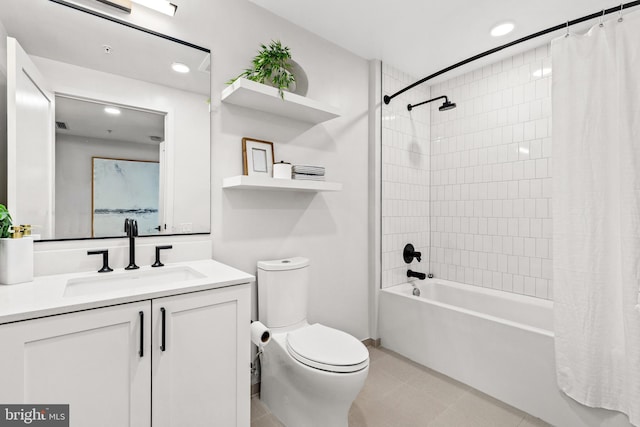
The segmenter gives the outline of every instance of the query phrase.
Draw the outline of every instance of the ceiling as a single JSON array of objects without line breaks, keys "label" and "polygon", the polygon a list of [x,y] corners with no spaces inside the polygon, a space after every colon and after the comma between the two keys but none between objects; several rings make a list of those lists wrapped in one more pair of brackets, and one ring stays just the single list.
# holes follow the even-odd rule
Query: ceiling
[{"label": "ceiling", "polygon": [[[366,59],[379,59],[417,78],[426,76],[479,53],[539,31],[620,4],[607,0],[449,0],[445,1],[427,0],[314,0],[249,0],[254,3]],[[491,56],[482,62],[478,62],[442,77],[448,78],[532,47],[541,45],[564,32],[560,31],[552,35],[529,42]],[[504,21],[512,21],[517,26],[511,34],[498,38],[490,37],[489,32],[494,25]],[[583,31],[595,22],[589,23],[571,31]]]}]

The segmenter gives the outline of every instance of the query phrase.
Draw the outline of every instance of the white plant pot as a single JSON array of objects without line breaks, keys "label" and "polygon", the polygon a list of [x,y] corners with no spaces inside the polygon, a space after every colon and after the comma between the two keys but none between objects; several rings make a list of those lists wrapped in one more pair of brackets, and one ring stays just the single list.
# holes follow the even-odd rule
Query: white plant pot
[{"label": "white plant pot", "polygon": [[15,284],[32,281],[33,279],[33,240],[30,236],[18,239],[6,238],[0,238],[0,284],[5,285]]},{"label": "white plant pot", "polygon": [[[291,73],[295,76],[295,81],[287,88],[283,88],[283,91],[297,94],[301,96],[306,96],[308,91],[308,84],[309,86],[307,75],[303,68],[296,62],[292,60],[288,60],[291,67]],[[270,86],[277,87],[271,79],[266,79],[265,84]]]}]

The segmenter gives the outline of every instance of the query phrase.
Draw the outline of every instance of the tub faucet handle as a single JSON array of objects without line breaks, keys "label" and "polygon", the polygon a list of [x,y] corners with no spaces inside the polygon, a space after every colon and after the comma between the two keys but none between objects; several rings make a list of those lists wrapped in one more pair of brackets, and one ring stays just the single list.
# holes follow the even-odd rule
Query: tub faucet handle
[{"label": "tub faucet handle", "polygon": [[419,263],[421,260],[421,256],[422,256],[421,252],[417,251],[415,251],[415,249],[413,245],[409,243],[409,244],[405,245],[403,252],[403,257],[404,261],[408,264],[412,262],[415,257]]}]

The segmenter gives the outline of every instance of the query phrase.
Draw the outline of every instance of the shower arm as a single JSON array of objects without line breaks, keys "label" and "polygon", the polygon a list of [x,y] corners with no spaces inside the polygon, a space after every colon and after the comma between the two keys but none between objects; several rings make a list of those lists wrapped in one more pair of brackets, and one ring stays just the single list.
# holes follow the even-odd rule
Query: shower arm
[{"label": "shower arm", "polygon": [[445,99],[445,103],[449,103],[448,97],[446,96],[440,96],[435,98],[415,104],[409,104],[407,107],[408,111],[410,111],[415,107],[416,107],[435,101],[441,99]]},{"label": "shower arm", "polygon": [[637,0],[597,12],[545,29],[492,49],[486,51],[461,61],[428,76],[402,89],[391,95],[384,95],[383,100],[385,104],[389,104],[393,98],[419,85],[440,75],[497,52],[510,47],[559,30],[566,29],[570,26],[601,17],[612,13],[621,12],[625,9],[631,8],[640,5],[640,0]]}]

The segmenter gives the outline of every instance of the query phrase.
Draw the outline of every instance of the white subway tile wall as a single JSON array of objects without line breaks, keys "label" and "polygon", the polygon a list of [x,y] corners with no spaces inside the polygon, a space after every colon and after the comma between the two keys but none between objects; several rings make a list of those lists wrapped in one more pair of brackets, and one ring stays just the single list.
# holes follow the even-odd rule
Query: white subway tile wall
[{"label": "white subway tile wall", "polygon": [[431,238],[431,273],[440,278],[552,300],[551,148],[551,67],[549,47],[545,45],[430,87],[432,96],[447,95],[458,107],[452,111],[439,112],[435,103],[431,108],[431,197],[430,202]]},{"label": "white subway tile wall", "polygon": [[[429,210],[430,160],[429,156],[430,138],[430,110],[428,106],[419,107],[409,113],[406,105],[428,100],[429,88],[423,85],[393,99],[391,104],[382,106],[382,288],[406,282],[407,278],[406,273],[409,268],[424,273],[428,273],[429,245]],[[382,95],[393,93],[418,80],[384,64],[382,74]],[[422,261],[406,264],[401,254],[406,243],[412,243],[418,251],[422,252]]]}]

